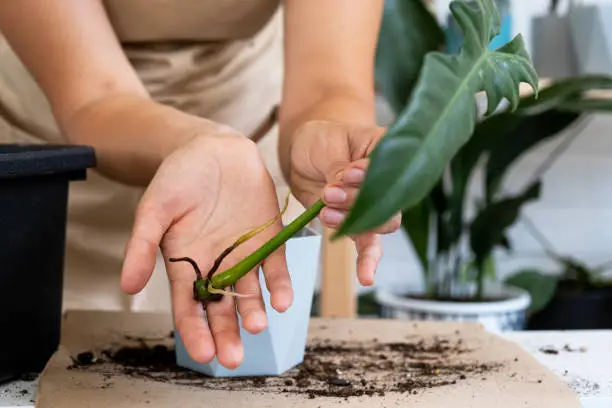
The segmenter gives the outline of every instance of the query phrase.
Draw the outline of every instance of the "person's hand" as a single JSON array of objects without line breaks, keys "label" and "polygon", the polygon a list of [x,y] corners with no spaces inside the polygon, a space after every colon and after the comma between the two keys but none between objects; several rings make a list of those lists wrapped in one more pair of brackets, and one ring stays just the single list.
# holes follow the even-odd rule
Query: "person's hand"
[{"label": "person's hand", "polygon": [[[257,272],[252,271],[235,285],[236,292],[253,296],[244,298],[224,297],[221,302],[208,304],[205,319],[202,305],[193,299],[194,269],[187,263],[167,261],[173,257],[191,257],[197,262],[203,274],[207,273],[217,256],[240,236],[254,227],[264,224],[280,213],[274,186],[254,143],[232,131],[223,130],[226,134],[199,136],[174,152],[164,160],[142,198],[137,210],[133,231],[127,247],[121,282],[123,290],[132,294],[142,290],[150,277],[155,265],[157,248],[161,247],[165,260],[171,287],[174,322],[191,358],[201,363],[208,363],[216,356],[221,364],[229,368],[235,368],[242,362],[243,352],[235,303],[242,318],[243,328],[252,333],[258,333],[268,326]],[[265,259],[262,265],[273,308],[280,312],[286,311],[292,302],[293,293],[283,248]],[[237,263],[282,228],[281,221],[240,246],[226,258],[219,269],[219,273]]]},{"label": "person's hand", "polygon": [[[307,208],[321,198],[327,206],[320,212],[320,219],[326,227],[334,229],[338,228],[357,197],[359,187],[364,179],[369,160],[364,158],[369,154],[383,134],[384,128],[375,126],[359,125],[321,121],[310,121],[299,127],[292,139],[290,181],[294,195]],[[361,285],[372,285],[377,267],[382,254],[382,248],[379,234],[391,233],[397,230],[401,223],[401,215],[397,215],[377,230],[354,237],[358,253],[357,272]]]}]

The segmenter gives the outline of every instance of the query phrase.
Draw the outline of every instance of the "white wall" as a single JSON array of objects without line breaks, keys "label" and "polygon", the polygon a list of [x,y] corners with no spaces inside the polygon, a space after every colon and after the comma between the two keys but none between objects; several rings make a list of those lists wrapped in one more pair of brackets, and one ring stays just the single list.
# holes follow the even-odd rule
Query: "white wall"
[{"label": "white wall", "polygon": [[[570,132],[580,132],[570,148],[546,174],[543,184],[543,197],[537,202],[525,207],[525,213],[554,246],[556,250],[564,254],[572,254],[591,265],[595,265],[612,260],[612,116],[594,115],[577,128],[569,130],[555,140],[533,151],[514,166],[507,181],[507,186],[511,190],[520,188],[550,151]],[[388,286],[420,285],[422,279],[412,250],[402,231],[383,238],[384,254],[375,285]],[[505,276],[521,267],[536,266],[553,268],[554,264],[543,254],[541,247],[521,223],[512,229],[511,238],[516,252],[509,257],[502,253],[499,257],[500,275]],[[532,15],[546,11],[548,0],[513,0],[514,18],[514,32],[523,32],[529,45],[531,40],[529,26]],[[440,10],[447,10],[448,0],[435,0]],[[585,0],[584,3],[612,3],[612,0]]]}]

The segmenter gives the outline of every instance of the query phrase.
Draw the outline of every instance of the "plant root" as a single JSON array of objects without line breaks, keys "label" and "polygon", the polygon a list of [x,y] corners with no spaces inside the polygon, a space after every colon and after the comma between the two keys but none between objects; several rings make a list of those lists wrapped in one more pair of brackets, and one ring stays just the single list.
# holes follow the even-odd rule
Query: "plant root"
[{"label": "plant root", "polygon": [[212,284],[208,284],[208,291],[212,294],[218,294],[218,295],[234,297],[239,298],[245,298],[254,297],[254,295],[252,294],[242,294],[237,292],[222,290],[224,289],[217,289],[212,286]]},{"label": "plant root", "polygon": [[233,250],[243,243],[247,241],[268,228],[281,219],[288,207],[291,191],[288,191],[287,196],[286,194],[284,205],[282,209],[279,214],[264,224],[249,231],[238,238],[230,247],[226,248],[216,260],[207,275],[207,279],[210,280],[219,267],[224,258],[228,256]]}]

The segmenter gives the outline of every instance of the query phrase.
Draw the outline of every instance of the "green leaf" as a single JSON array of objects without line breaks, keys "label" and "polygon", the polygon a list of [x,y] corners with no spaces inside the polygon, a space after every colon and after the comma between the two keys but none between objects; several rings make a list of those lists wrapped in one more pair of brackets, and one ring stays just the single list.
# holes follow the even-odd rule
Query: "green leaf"
[{"label": "green leaf", "polygon": [[587,74],[556,81],[552,85],[542,88],[537,95],[535,94],[522,98],[520,105],[520,112],[524,114],[533,114],[560,107],[561,104],[573,98],[578,98],[583,101],[593,100],[584,96],[584,93],[593,90],[597,90],[612,89],[612,76],[608,75],[595,75]]},{"label": "green leaf", "polygon": [[355,203],[337,235],[345,235],[365,232],[383,224],[399,212],[416,205],[426,197],[440,178],[451,159],[469,139],[474,129],[477,113],[475,94],[484,90],[488,97],[488,113],[493,112],[503,98],[507,98],[513,108],[517,106],[519,98],[519,86],[521,82],[528,82],[537,94],[538,80],[520,35],[499,49],[493,51],[488,48],[490,41],[499,33],[500,23],[499,14],[492,0],[478,0],[474,2],[455,1],[450,4],[451,12],[464,33],[463,47],[458,55],[448,55],[438,52],[431,52],[427,56],[410,103],[372,152],[369,168]]},{"label": "green leaf", "polygon": [[498,135],[490,137],[498,142],[490,150],[485,173],[485,194],[487,202],[491,202],[499,187],[504,175],[512,163],[533,148],[547,140],[559,135],[566,128],[579,119],[581,113],[560,111],[552,109],[535,115],[503,114],[496,118],[491,118],[503,121],[503,115],[514,115],[516,120],[511,128],[499,129]]},{"label": "green leaf", "polygon": [[466,195],[471,177],[474,169],[482,157],[494,146],[501,132],[505,134],[506,131],[510,132],[514,127],[517,120],[516,116],[510,115],[494,115],[488,119],[480,122],[475,128],[471,138],[458,152],[451,162],[451,173],[453,188],[450,200],[450,214],[452,229],[454,231],[453,242],[459,239],[463,231],[464,217],[464,210]]},{"label": "green leaf", "polygon": [[444,191],[443,184],[442,182],[438,182],[433,188],[429,195],[429,199],[432,203],[432,207],[436,215],[436,246],[435,250],[437,255],[448,252],[453,242],[451,241],[452,233],[447,215],[448,207],[448,200]]},{"label": "green leaf", "polygon": [[429,233],[431,210],[431,203],[427,200],[423,200],[417,205],[410,208],[402,213],[402,228],[408,237],[419,260],[423,269],[425,276],[429,270],[428,262]]},{"label": "green leaf", "polygon": [[530,312],[538,312],[547,306],[557,290],[558,278],[554,276],[543,274],[533,269],[526,269],[515,274],[505,280],[506,284],[520,288],[527,291],[531,297]]},{"label": "green leaf", "polygon": [[420,72],[425,55],[429,52],[438,50],[444,45],[444,34],[435,17],[427,8],[422,0],[386,0],[379,36],[376,54],[376,81],[379,89],[397,114],[402,111],[408,102]]},{"label": "green leaf", "polygon": [[528,187],[524,192],[518,195],[506,198],[490,204],[481,211],[472,222],[470,228],[470,245],[475,257],[476,264],[479,268],[491,253],[494,247],[500,245],[503,241],[506,230],[515,223],[518,218],[522,206],[528,202],[536,199],[540,197],[541,182],[536,182]]}]

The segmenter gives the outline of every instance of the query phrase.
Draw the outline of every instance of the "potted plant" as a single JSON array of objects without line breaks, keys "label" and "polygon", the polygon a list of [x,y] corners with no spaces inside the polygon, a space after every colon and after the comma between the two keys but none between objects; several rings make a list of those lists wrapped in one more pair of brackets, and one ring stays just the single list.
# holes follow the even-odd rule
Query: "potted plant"
[{"label": "potted plant", "polygon": [[[364,232],[383,224],[401,211],[417,211],[423,201],[438,184],[449,162],[472,136],[477,118],[475,95],[482,90],[488,95],[488,108],[486,114],[492,114],[504,98],[510,101],[512,108],[516,108],[519,102],[518,93],[520,82],[528,83],[538,93],[538,79],[519,35],[496,51],[489,49],[489,42],[500,33],[500,17],[493,0],[457,1],[450,3],[450,9],[464,35],[464,43],[459,53],[450,55],[438,50],[438,36],[428,37],[420,31],[428,29],[427,20],[418,21],[411,28],[400,21],[400,34],[391,38],[396,40],[395,47],[386,51],[397,59],[386,61],[392,70],[396,64],[402,66],[402,75],[391,76],[381,87],[389,90],[395,105],[404,107],[396,120],[370,154],[370,164],[356,201],[335,236],[346,236]],[[194,298],[205,305],[227,295],[222,290],[233,285],[247,273],[261,263],[268,255],[287,242],[322,210],[325,205],[320,199],[264,245],[233,267],[218,274],[199,275],[194,282]],[[401,15],[418,13],[423,4],[414,0],[394,3]],[[381,31],[380,36],[394,35],[387,24]],[[417,38],[418,42],[406,43],[404,37]],[[413,73],[414,77],[404,75],[405,69]],[[394,81],[400,81],[401,89],[394,87]],[[421,56],[414,60],[414,49]],[[245,360],[257,357],[245,355]],[[263,370],[251,373],[263,375]],[[312,292],[306,295],[311,302]],[[426,18],[426,14],[415,14]]]},{"label": "potted plant", "polygon": [[95,166],[95,154],[91,148],[79,146],[33,145],[0,144],[0,258],[2,262],[1,287],[5,289],[0,301],[0,308],[4,309],[0,322],[4,334],[0,339],[0,381],[14,378],[27,373],[38,373],[43,369],[59,344],[61,323],[67,204],[70,182],[85,179],[87,169]]},{"label": "potted plant", "polygon": [[[420,261],[426,284],[426,290],[387,289],[379,288],[376,294],[384,317],[447,320],[478,320],[491,330],[521,329],[524,325],[525,313],[530,301],[528,293],[495,281],[494,251],[500,247],[510,249],[511,245],[506,233],[519,217],[522,206],[538,198],[540,190],[540,178],[553,158],[547,159],[521,193],[508,195],[501,194],[500,183],[507,169],[524,153],[541,142],[555,136],[590,112],[610,109],[610,102],[586,97],[585,92],[594,89],[611,88],[612,78],[605,76],[580,76],[555,82],[538,94],[517,98],[514,105],[487,116],[472,128],[472,132],[453,156],[449,155],[444,162],[444,172],[424,198],[410,207],[394,206],[403,209],[403,226]],[[410,108],[412,87],[417,80],[426,53],[442,47],[442,30],[426,7],[419,1],[387,4],[377,56],[377,77],[380,89],[397,113]],[[476,165],[484,161],[485,173],[482,198],[472,210],[465,201]],[[392,160],[395,152],[386,151],[390,163],[379,164],[381,173],[393,165],[398,169],[398,180],[416,171],[407,165],[403,166],[400,157],[395,165]],[[400,195],[386,189],[391,184],[380,179],[378,187],[369,187],[381,195]],[[444,151],[446,140],[431,144],[427,147],[433,151]],[[412,51],[413,56],[397,53],[400,49]],[[379,170],[375,162],[368,171]],[[370,213],[375,214],[377,208],[371,208]],[[400,35],[407,31],[412,35]],[[419,29],[408,30],[416,25]]]},{"label": "potted plant", "polygon": [[558,266],[560,270],[545,271],[534,268],[527,268],[519,271],[506,279],[507,284],[524,289],[529,292],[533,300],[530,307],[526,328],[530,330],[587,330],[612,329],[612,316],[609,312],[612,308],[612,279],[604,275],[612,266],[609,262],[592,268],[576,258],[560,256],[547,246],[544,251]]}]

